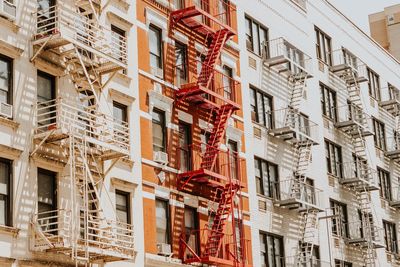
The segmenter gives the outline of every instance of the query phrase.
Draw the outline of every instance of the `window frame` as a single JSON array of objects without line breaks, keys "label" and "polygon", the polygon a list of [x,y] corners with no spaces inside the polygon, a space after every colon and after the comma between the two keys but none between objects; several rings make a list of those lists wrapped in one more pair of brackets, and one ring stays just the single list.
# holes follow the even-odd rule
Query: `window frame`
[{"label": "window frame", "polygon": [[386,141],[386,133],[385,124],[381,121],[374,117],[372,118],[374,137],[374,143],[376,148],[380,149],[385,151],[387,146]]},{"label": "window frame", "polygon": [[[336,236],[344,238],[349,238],[350,236],[349,225],[349,220],[348,213],[347,204],[336,200],[331,198],[329,200],[331,210],[332,208],[333,215],[336,215],[336,207],[340,208],[341,209],[339,210],[344,212],[343,217],[339,216],[341,221],[341,225],[339,226],[338,224],[334,224],[335,216],[332,219],[332,234],[336,235]],[[338,227],[342,226],[341,227],[341,228]]]},{"label": "window frame", "polygon": [[[117,189],[115,191],[116,196],[117,195],[124,195],[126,198],[126,206],[127,220],[126,224],[132,224],[131,204],[131,193],[129,192]],[[118,206],[116,202],[115,204],[116,210],[118,210]]]},{"label": "window frame", "polygon": [[[117,101],[113,101],[113,108],[115,107],[123,111],[122,114],[123,112],[123,118],[121,119],[113,117],[115,118],[113,119],[118,119],[118,120],[123,122],[128,123],[128,106]],[[114,117],[114,112],[113,115]]]},{"label": "window frame", "polygon": [[[254,157],[254,162],[259,164],[259,166],[261,177],[259,177],[255,173],[256,184],[261,183],[260,186],[260,192],[258,192],[258,187],[256,186],[257,194],[259,194],[266,197],[276,199],[280,199],[280,187],[279,182],[280,184],[279,166],[276,164],[263,159],[258,157]],[[271,167],[275,169],[276,177],[276,181],[271,180],[270,167],[271,169]],[[264,177],[264,173],[263,164],[267,168],[266,172],[268,177]],[[268,190],[266,190],[266,183],[268,186]],[[257,165],[254,165],[254,169],[255,167]],[[268,194],[265,193],[268,192]]]},{"label": "window frame", "polygon": [[[254,108],[255,110],[251,110],[251,112],[255,112],[255,119],[254,121],[252,117],[252,122],[262,126],[268,129],[274,129],[275,124],[274,113],[274,100],[273,96],[251,85],[250,86],[250,92],[254,92],[254,105],[250,103],[252,109]],[[266,100],[269,102],[268,107],[269,105],[271,110],[268,115],[265,109],[266,107]],[[260,119],[260,115],[262,115],[262,119],[263,121],[261,123]],[[259,97],[261,97],[261,102],[260,104],[259,101]],[[250,94],[250,101],[252,100],[252,96]],[[263,105],[260,108],[259,104]]]},{"label": "window frame", "polygon": [[324,117],[334,122],[337,122],[338,118],[337,109],[337,92],[331,88],[322,83],[320,83],[321,103],[322,113]]},{"label": "window frame", "polygon": [[151,51],[150,46],[151,48],[150,39],[149,37],[149,48],[150,58],[153,56],[153,57],[157,58],[157,66],[152,66],[151,63],[152,62],[151,59],[150,60],[150,67],[156,67],[160,69],[163,69],[163,48],[162,33],[162,29],[161,29],[153,24],[150,24],[149,27],[149,31],[151,31],[155,32],[159,42],[159,51],[156,51],[160,54],[158,55],[155,54]]},{"label": "window frame", "polygon": [[[261,237],[263,240],[265,245],[265,249],[264,247],[266,258],[265,256],[266,263],[265,261],[265,266],[269,266],[269,259],[272,258],[273,262],[273,266],[276,266],[276,260],[278,256],[279,256],[280,262],[280,266],[285,266],[285,250],[284,237],[280,235],[275,234],[268,232],[261,231],[259,232],[260,242],[260,246],[261,244]],[[279,252],[283,255],[275,255],[276,251],[275,247],[276,241],[277,239],[279,242]],[[268,242],[268,238],[272,238],[273,249],[269,249]],[[270,255],[269,252],[273,252],[273,255]],[[262,251],[260,248],[260,252]]]},{"label": "window frame", "polygon": [[[270,49],[266,48],[269,46],[263,47],[262,46],[263,41],[268,42],[269,40],[269,28],[260,23],[256,20],[246,14],[245,15],[245,22],[250,22],[249,24],[250,28],[246,28],[246,50],[258,56],[262,56],[264,51],[265,52],[266,52]],[[257,30],[257,50],[259,51],[255,51],[255,41],[254,37],[255,31],[254,33],[255,28]],[[266,39],[262,41],[261,40],[261,34],[259,34],[263,31],[264,32],[264,36]],[[251,49],[250,46],[249,48],[247,42],[249,41],[251,45]],[[250,36],[247,32],[247,30],[250,30]],[[254,25],[255,27],[254,29],[253,27]]]},{"label": "window frame", "polygon": [[155,200],[155,206],[156,232],[156,241],[158,244],[157,237],[157,227],[158,229],[157,222],[157,215],[156,211],[157,207],[157,202],[162,202],[164,205],[165,203],[166,218],[167,216],[166,221],[167,225],[166,226],[166,243],[164,244],[168,244],[171,245],[172,243],[171,224],[170,219],[171,221],[171,213],[170,209],[169,200],[161,198],[156,197]]},{"label": "window frame", "polygon": [[378,181],[379,185],[379,189],[380,197],[388,201],[391,201],[392,199],[392,193],[391,176],[389,171],[382,169],[384,168],[377,167]]},{"label": "window frame", "polygon": [[[14,71],[14,61],[13,59],[2,54],[0,54],[0,61],[2,61],[6,63],[8,67],[8,74],[7,72],[8,78],[8,88],[6,104],[13,105],[13,95],[14,87],[13,89]],[[0,91],[4,91],[2,90],[0,90]]]},{"label": "window frame", "polygon": [[316,44],[316,50],[317,58],[319,61],[324,63],[329,66],[332,66],[332,38],[318,27],[314,26],[317,41]]},{"label": "window frame", "polygon": [[369,96],[378,101],[382,100],[381,99],[380,90],[380,76],[373,70],[369,67],[367,67],[368,86],[368,88]]},{"label": "window frame", "polygon": [[[381,220],[383,221],[384,237],[386,253],[387,252],[395,254],[398,254],[399,250],[399,247],[397,234],[396,229],[397,231],[396,223],[390,222],[385,220]],[[388,238],[388,237],[388,233],[390,233],[390,244]]]},{"label": "window frame", "polygon": [[[338,178],[343,178],[343,158],[342,147],[339,145],[327,139],[324,140],[325,148],[325,153],[327,172],[328,174]],[[332,165],[334,162],[334,168]]]},{"label": "window frame", "polygon": [[6,164],[8,167],[9,172],[7,176],[8,176],[7,187],[8,194],[7,195],[3,194],[0,194],[0,196],[4,196],[5,205],[6,205],[4,213],[5,217],[5,226],[13,227],[13,207],[14,203],[13,198],[14,197],[13,190],[13,161],[5,158],[0,158],[0,162]]},{"label": "window frame", "polygon": [[[188,80],[189,73],[188,72],[189,65],[188,58],[188,46],[185,44],[178,41],[175,41],[175,62],[177,74],[176,72],[177,78],[178,76],[178,69],[179,71],[179,78],[184,82]],[[183,56],[182,61],[183,68],[179,68],[177,64],[178,54],[177,55],[178,47],[180,47],[180,51],[183,53],[181,55]],[[184,76],[183,78],[181,75],[182,73]]]},{"label": "window frame", "polygon": [[[156,108],[154,108],[153,111],[153,113],[157,113],[161,115],[162,120],[159,122],[152,118],[152,128],[154,124],[157,124],[161,126],[162,130],[163,144],[162,145],[158,151],[165,152],[167,151],[167,139],[166,120],[166,112],[160,109]],[[153,142],[153,151],[155,151],[154,148],[154,139]],[[154,130],[153,133],[152,137],[154,138]]]}]

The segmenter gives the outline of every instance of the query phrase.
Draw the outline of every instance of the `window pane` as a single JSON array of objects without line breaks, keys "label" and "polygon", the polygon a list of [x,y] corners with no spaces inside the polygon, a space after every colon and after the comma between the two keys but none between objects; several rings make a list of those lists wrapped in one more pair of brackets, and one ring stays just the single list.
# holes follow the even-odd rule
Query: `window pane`
[{"label": "window pane", "polygon": [[168,236],[168,219],[169,221],[168,212],[168,202],[166,201],[156,200],[156,223],[157,231],[156,229],[157,235],[157,243],[169,243]]},{"label": "window pane", "polygon": [[11,76],[10,78],[11,69],[10,71],[11,66],[10,62],[3,59],[0,59],[0,89],[2,92],[2,94],[0,96],[0,101],[3,102],[8,103],[8,93],[10,90],[9,85],[10,87],[10,82]]}]

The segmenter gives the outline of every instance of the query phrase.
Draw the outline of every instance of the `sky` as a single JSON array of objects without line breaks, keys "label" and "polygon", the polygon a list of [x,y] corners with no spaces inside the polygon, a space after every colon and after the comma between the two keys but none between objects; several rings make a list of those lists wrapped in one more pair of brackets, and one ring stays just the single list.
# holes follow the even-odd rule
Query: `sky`
[{"label": "sky", "polygon": [[400,4],[400,0],[329,0],[332,4],[348,17],[355,23],[363,30],[368,34],[370,33],[368,19],[368,14],[375,13],[381,11],[386,7],[391,5]]}]

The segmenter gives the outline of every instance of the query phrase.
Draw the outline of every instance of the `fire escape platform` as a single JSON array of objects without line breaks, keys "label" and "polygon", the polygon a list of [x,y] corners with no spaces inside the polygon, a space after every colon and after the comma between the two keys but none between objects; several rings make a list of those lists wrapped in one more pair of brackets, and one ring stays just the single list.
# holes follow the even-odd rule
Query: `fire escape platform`
[{"label": "fire escape platform", "polygon": [[288,126],[285,127],[270,129],[268,133],[275,137],[283,140],[291,144],[301,145],[305,145],[309,143],[311,141],[312,145],[318,145],[318,142],[312,139],[312,138],[305,134],[292,127]]},{"label": "fire escape platform", "polygon": [[[182,86],[176,93],[176,97],[185,99],[190,102],[195,103],[203,108],[211,110],[215,108],[219,108],[223,105],[227,104],[232,106],[234,110],[240,110],[240,105],[232,100],[228,99],[212,90],[209,89],[203,86],[199,85],[195,83],[190,83],[192,84],[187,84]],[[206,93],[210,98],[214,98],[220,101],[213,101],[204,96]]]},{"label": "fire escape platform", "polygon": [[385,152],[385,156],[393,160],[397,160],[396,161],[400,160],[400,149],[394,149],[396,150],[387,151]]},{"label": "fire escape platform", "polygon": [[218,187],[223,187],[228,181],[227,177],[221,174],[205,169],[201,169],[197,170],[183,173],[178,175],[182,182],[186,182],[188,178],[189,180],[193,182],[201,184],[205,184],[211,187],[217,188]]},{"label": "fire escape platform", "polygon": [[275,200],[274,203],[277,207],[287,208],[291,210],[297,209],[300,212],[310,211],[310,210],[322,212],[324,209],[315,204],[313,204],[297,198],[288,198],[290,199],[280,200]]},{"label": "fire escape platform", "polygon": [[[276,69],[280,74],[284,74],[289,77],[296,76],[299,78],[303,78],[308,79],[313,77],[306,69],[295,63],[289,58],[288,57],[284,55],[268,58],[265,61],[268,67]],[[296,73],[294,72],[290,69],[290,65],[293,65],[297,67],[297,68],[302,71],[300,73]]]},{"label": "fire escape platform", "polygon": [[210,266],[226,267],[239,266],[247,267],[251,267],[252,265],[247,264],[243,263],[237,263],[233,260],[224,259],[216,257],[206,256],[208,257],[201,257],[200,260],[196,258],[190,259],[185,260],[185,264],[193,264],[201,262],[202,264],[206,264]]},{"label": "fire escape platform", "polygon": [[351,177],[353,178],[348,178],[342,179],[338,182],[341,182],[339,183],[354,190],[359,192],[368,191],[372,191],[379,190],[379,186],[366,180],[362,179],[358,177]]},{"label": "fire escape platform", "polygon": [[374,135],[374,134],[371,130],[367,129],[360,123],[355,120],[351,119],[349,120],[340,122],[336,122],[335,125],[335,127],[341,130],[345,133],[351,135],[358,135],[358,129],[362,130],[361,131],[362,136],[365,137]]},{"label": "fire escape platform", "polygon": [[[353,70],[353,69],[350,65],[346,64],[339,64],[337,65],[331,66],[330,69],[333,73],[340,77],[345,77],[350,74]],[[360,83],[362,83],[368,81],[367,77],[361,75],[357,77],[355,77],[355,82]],[[344,81],[351,84],[354,84],[354,79],[349,79]]]},{"label": "fire escape platform", "polygon": [[[366,238],[350,238],[345,240],[346,244],[362,247],[360,248],[367,248],[369,245],[369,240]],[[385,247],[385,245],[378,241],[371,241],[371,245],[372,245],[374,249],[383,248]]]},{"label": "fire escape platform", "polygon": [[400,200],[391,200],[393,201],[389,201],[389,205],[394,208],[399,209],[400,209]]},{"label": "fire escape platform", "polygon": [[[196,6],[192,6],[186,8],[180,9],[172,12],[170,16],[171,16],[171,21],[177,24],[181,24],[185,27],[190,29],[198,34],[205,36],[212,34],[215,34],[218,30],[222,28],[227,30],[230,32],[229,36],[235,35],[236,33],[234,29],[221,21],[217,18],[212,15],[201,8]],[[214,25],[219,27],[212,27],[210,23],[206,23],[209,21],[212,21]]]}]

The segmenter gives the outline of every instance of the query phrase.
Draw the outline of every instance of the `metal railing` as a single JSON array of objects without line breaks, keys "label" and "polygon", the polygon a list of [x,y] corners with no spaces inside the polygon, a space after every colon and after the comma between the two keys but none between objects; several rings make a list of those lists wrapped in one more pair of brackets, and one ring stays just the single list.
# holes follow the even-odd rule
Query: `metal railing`
[{"label": "metal railing", "polygon": [[[117,34],[106,28],[93,22],[93,19],[76,12],[76,7],[68,6],[65,4],[58,4],[43,10],[39,10],[34,13],[36,21],[36,32],[34,36],[34,40],[37,41],[41,39],[46,40],[45,38],[55,35],[59,35],[63,38],[67,39],[85,49],[91,48],[121,63],[126,64],[127,62],[127,40],[124,36]],[[98,60],[102,63],[106,60],[103,58]]]},{"label": "metal railing", "polygon": [[272,132],[276,132],[281,130],[287,128],[291,130],[296,133],[296,138],[300,141],[313,140],[311,141],[317,142],[319,134],[319,131],[317,123],[313,122],[306,116],[291,108],[282,109],[272,111],[273,117],[273,129],[271,129]]},{"label": "metal railing", "polygon": [[367,130],[371,131],[372,127],[372,118],[365,112],[364,112],[363,108],[353,104],[347,104],[349,105],[340,106],[336,108],[337,122],[339,126],[341,122],[342,123],[351,122],[357,124],[365,130]]},{"label": "metal railing", "polygon": [[36,117],[37,125],[35,129],[35,134],[42,134],[53,130],[60,129],[73,135],[84,136],[95,139],[100,142],[107,144],[107,146],[112,146],[124,153],[129,154],[130,146],[129,126],[127,122],[117,120],[114,118],[98,112],[95,113],[86,111],[84,106],[79,106],[75,103],[71,103],[61,98],[51,100],[37,103],[36,106]]},{"label": "metal railing", "polygon": [[400,136],[399,134],[395,134],[397,135],[390,136],[386,138],[386,151],[390,153],[391,152],[396,152],[396,150],[399,154],[400,156]]},{"label": "metal railing", "polygon": [[338,168],[339,168],[338,172],[341,176],[340,179],[343,183],[350,182],[362,182],[370,186],[378,187],[378,178],[377,171],[369,166],[366,162],[357,162],[350,162],[338,164]]},{"label": "metal railing", "polygon": [[357,221],[355,222],[350,222],[343,226],[343,227],[347,227],[349,235],[348,238],[350,240],[363,240],[363,239],[377,243],[383,244],[384,236],[383,228],[380,228],[372,224],[368,225],[363,225],[362,221]]},{"label": "metal railing", "polygon": [[[203,256],[206,244],[211,234],[217,231],[213,231],[210,226],[209,228],[192,230],[188,232],[181,235],[179,248],[180,258],[185,262],[199,262]],[[222,238],[220,248],[215,256],[216,258],[233,261],[245,264],[249,264],[250,250],[250,240],[240,237],[236,237],[232,234],[224,234]]]},{"label": "metal railing", "polygon": [[361,77],[368,77],[367,74],[367,67],[365,63],[361,61],[361,60],[346,49],[342,48],[344,49],[341,49],[335,50],[330,53],[330,56],[332,61],[332,65],[331,69],[335,72],[336,71],[341,71],[347,69],[348,69],[352,70],[355,76],[356,77],[360,78]]},{"label": "metal railing", "polygon": [[71,247],[75,242],[73,239],[74,235],[77,239],[77,243],[78,247],[82,247],[87,243],[89,246],[103,250],[109,250],[118,252],[132,258],[135,254],[134,247],[134,231],[132,225],[112,220],[105,219],[93,216],[90,216],[87,222],[88,228],[83,228],[79,221],[83,221],[82,217],[75,222],[76,230],[72,229],[72,211],[59,209],[51,211],[43,212],[32,215],[31,223],[34,228],[34,247],[39,250],[56,247],[65,248]]},{"label": "metal railing", "polygon": [[[314,256],[303,257],[300,259],[296,256],[288,256],[281,259],[285,262],[284,266],[287,267],[333,267],[331,266],[333,265],[326,261],[323,261]],[[265,264],[263,267],[267,267]]]},{"label": "metal railing", "polygon": [[[206,0],[172,0],[172,4],[175,10],[181,10],[186,8],[195,7],[205,13],[210,15],[206,17],[200,16],[196,19],[205,23],[209,25],[209,26],[213,26],[214,23],[220,26],[225,25],[231,26],[232,20],[236,15],[236,6],[231,3],[231,1],[219,0],[212,1]],[[207,17],[212,17],[215,22],[210,21]]]},{"label": "metal railing", "polygon": [[[228,100],[232,102],[237,103],[239,99],[240,82],[216,69],[198,60],[192,63],[194,64],[189,64],[185,63],[181,65],[176,65],[174,68],[174,74],[175,84],[182,89],[186,89],[192,86],[199,85],[201,89],[209,90],[212,91],[208,93],[205,91],[204,99],[205,98],[219,104],[224,104],[224,100]],[[207,74],[201,74],[204,76],[211,76],[211,80],[208,88],[205,88],[206,84],[205,85],[206,79],[200,80],[200,73],[202,72]],[[192,68],[189,66],[196,66],[196,68]]]},{"label": "metal railing", "polygon": [[[204,155],[206,151],[215,150],[216,156],[215,163],[205,166],[206,170],[214,173],[218,174],[218,177],[224,177],[225,180],[219,182],[235,182],[233,181],[242,182],[242,174],[241,172],[244,167],[245,161],[239,157],[238,152],[230,151],[224,151],[210,146],[206,144],[202,144],[196,145],[193,144],[188,146],[178,148],[177,153],[177,162],[181,173],[187,173],[187,172],[199,170],[203,167],[202,164],[204,160]],[[210,177],[210,179],[215,179],[217,178]]]},{"label": "metal railing", "polygon": [[294,46],[284,39],[285,38],[280,37],[280,38],[275,39],[264,42],[264,52],[267,64],[273,65],[284,64],[289,72],[294,75],[299,74],[309,75],[312,71],[312,62],[311,57],[306,54],[302,51]]},{"label": "metal railing", "polygon": [[273,188],[274,199],[278,202],[286,202],[295,201],[301,204],[305,207],[309,206],[320,207],[320,199],[322,191],[323,190],[319,189],[312,185],[294,178],[293,179],[285,180],[274,183],[275,184]]}]

